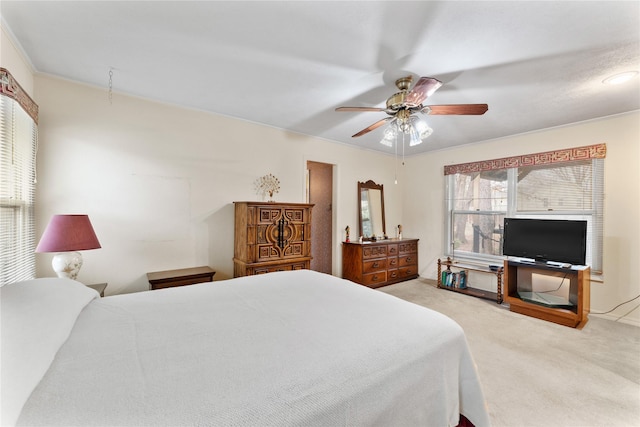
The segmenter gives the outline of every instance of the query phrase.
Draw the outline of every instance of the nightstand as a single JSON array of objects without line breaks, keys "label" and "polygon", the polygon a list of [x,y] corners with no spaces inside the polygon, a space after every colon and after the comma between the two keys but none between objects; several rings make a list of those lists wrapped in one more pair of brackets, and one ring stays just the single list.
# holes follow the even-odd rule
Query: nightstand
[{"label": "nightstand", "polygon": [[188,268],[147,273],[147,275],[151,290],[187,285],[206,282],[210,282],[215,274],[214,270],[207,266],[203,266],[201,267]]},{"label": "nightstand", "polygon": [[104,297],[104,292],[107,286],[107,283],[97,283],[99,284],[95,284],[87,285],[87,286],[99,292],[100,296],[100,297]]}]

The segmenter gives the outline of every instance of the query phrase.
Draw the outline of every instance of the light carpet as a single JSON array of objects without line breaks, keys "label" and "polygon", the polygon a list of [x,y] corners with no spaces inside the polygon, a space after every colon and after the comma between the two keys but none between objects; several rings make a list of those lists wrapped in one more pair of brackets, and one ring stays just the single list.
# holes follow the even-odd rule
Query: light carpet
[{"label": "light carpet", "polygon": [[481,380],[493,427],[508,426],[640,426],[640,328],[630,325],[591,316],[583,329],[579,330],[508,311],[508,306],[437,288],[433,280],[418,279],[380,288],[379,290],[445,314],[457,322],[465,331]]}]

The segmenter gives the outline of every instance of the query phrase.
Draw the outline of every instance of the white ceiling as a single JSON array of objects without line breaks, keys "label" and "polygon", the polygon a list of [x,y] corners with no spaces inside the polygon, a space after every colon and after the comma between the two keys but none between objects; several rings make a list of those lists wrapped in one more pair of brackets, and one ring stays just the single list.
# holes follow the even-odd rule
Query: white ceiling
[{"label": "white ceiling", "polygon": [[307,1],[2,1],[0,7],[3,23],[25,52],[36,71],[107,88],[110,68],[113,72],[114,106],[119,92],[230,116],[364,148],[394,152],[380,144],[384,126],[356,139],[350,136],[387,115],[382,112],[349,113],[333,111],[338,106],[384,106],[387,98],[397,91],[393,81],[405,75],[436,77],[445,83],[425,104],[488,103],[489,111],[483,116],[430,116],[428,120],[435,133],[421,145],[406,149],[406,155],[507,136],[640,109],[640,78],[619,86],[603,85],[602,80],[611,74],[640,69],[640,1],[468,1],[349,1],[345,2]]}]

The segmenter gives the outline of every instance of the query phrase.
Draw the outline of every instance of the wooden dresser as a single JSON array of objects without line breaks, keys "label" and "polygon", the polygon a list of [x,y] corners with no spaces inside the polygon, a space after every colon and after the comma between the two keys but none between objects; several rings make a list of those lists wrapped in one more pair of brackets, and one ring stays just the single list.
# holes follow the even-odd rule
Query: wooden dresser
[{"label": "wooden dresser", "polygon": [[418,277],[418,239],[408,239],[392,239],[361,243],[343,242],[343,278],[374,288],[383,286]]},{"label": "wooden dresser", "polygon": [[290,203],[254,202],[235,202],[234,277],[260,274],[277,271],[305,269],[310,269],[311,253],[311,217],[313,204]]}]

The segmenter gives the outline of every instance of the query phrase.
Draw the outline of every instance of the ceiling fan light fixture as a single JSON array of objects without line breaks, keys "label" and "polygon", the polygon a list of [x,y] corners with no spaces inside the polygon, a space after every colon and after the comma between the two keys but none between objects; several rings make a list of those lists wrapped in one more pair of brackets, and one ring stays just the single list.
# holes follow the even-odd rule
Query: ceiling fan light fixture
[{"label": "ceiling fan light fixture", "polygon": [[433,129],[424,121],[415,116],[405,117],[404,120],[399,120],[395,119],[391,121],[385,130],[380,143],[391,148],[396,141],[398,134],[405,134],[409,136],[409,146],[415,146],[420,144],[433,133]]},{"label": "ceiling fan light fixture", "polygon": [[395,123],[392,122],[387,128],[384,132],[383,139],[379,142],[382,144],[389,147],[392,147],[394,142],[396,141],[397,133]]},{"label": "ceiling fan light fixture", "polygon": [[410,133],[410,137],[409,146],[415,146],[420,144],[423,142],[415,128],[414,127]]},{"label": "ceiling fan light fixture", "polygon": [[415,146],[421,144],[422,142],[417,126],[420,121],[417,117],[413,116],[404,122],[405,128],[405,133],[409,135],[409,146]]},{"label": "ceiling fan light fixture", "polygon": [[420,139],[423,140],[429,137],[433,132],[433,129],[424,121],[419,119],[415,121],[413,125],[418,133]]},{"label": "ceiling fan light fixture", "polygon": [[[404,151],[404,136],[408,134],[410,146],[414,146],[419,144],[434,132],[426,122],[421,121],[414,113],[442,115],[483,115],[488,109],[487,104],[459,104],[426,106],[422,103],[444,84],[440,80],[430,77],[421,77],[411,90],[410,89],[413,78],[411,75],[396,80],[396,87],[400,90],[387,99],[386,108],[370,107],[337,107],[336,111],[358,112],[363,111],[384,112],[391,117],[381,119],[351,136],[360,137],[389,122],[389,124],[380,143],[388,147],[393,147],[395,141],[402,135],[402,147]],[[399,143],[396,143],[396,150]]]}]

